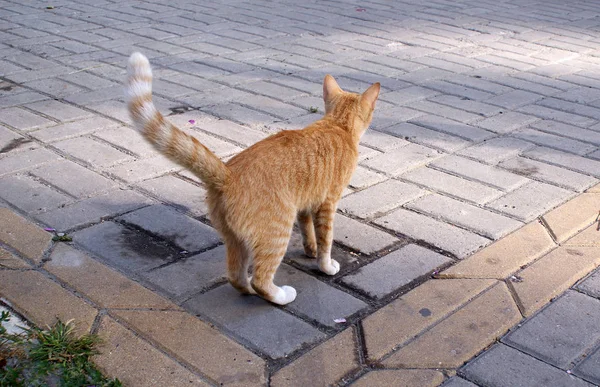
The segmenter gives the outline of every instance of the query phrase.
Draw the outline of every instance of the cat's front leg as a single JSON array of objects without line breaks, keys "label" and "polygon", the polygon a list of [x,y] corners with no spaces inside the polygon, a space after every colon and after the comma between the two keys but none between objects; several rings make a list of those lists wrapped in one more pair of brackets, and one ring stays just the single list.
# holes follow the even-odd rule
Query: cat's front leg
[{"label": "cat's front leg", "polygon": [[340,269],[340,266],[338,262],[331,258],[331,253],[333,238],[333,223],[336,207],[336,203],[332,201],[325,201],[315,213],[315,227],[317,239],[318,251],[317,256],[319,269],[323,272],[329,275],[334,275],[338,273]]}]

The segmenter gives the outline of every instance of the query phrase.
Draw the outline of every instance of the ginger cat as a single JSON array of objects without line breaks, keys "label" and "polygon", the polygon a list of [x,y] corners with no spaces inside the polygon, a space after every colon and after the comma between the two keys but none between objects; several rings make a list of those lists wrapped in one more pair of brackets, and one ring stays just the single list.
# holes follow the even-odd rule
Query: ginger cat
[{"label": "ginger cat", "polygon": [[[290,303],[296,298],[296,290],[289,286],[278,287],[273,283],[274,275],[286,252],[295,219],[299,223],[306,255],[317,258],[319,269],[330,276],[339,272],[339,263],[331,258],[333,234],[332,226],[337,204],[357,165],[359,140],[369,125],[380,89],[380,83],[373,84],[362,95],[344,92],[330,74],[325,77],[323,87],[326,116],[302,130],[279,132],[251,146],[225,163],[197,140],[165,120],[152,103],[152,72],[147,57],[135,52],[129,59],[126,94],[129,112],[137,130],[158,150],[174,161],[187,168],[199,177],[207,186],[207,201],[211,222],[225,240],[228,276],[230,284],[243,293],[256,294],[273,303],[283,305]],[[253,258],[253,276],[248,278],[248,269]]]}]

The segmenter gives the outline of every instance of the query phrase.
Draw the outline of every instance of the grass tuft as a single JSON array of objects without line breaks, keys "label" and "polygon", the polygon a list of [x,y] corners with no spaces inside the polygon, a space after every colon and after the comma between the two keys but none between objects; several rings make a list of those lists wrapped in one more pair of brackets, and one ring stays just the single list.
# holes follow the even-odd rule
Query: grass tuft
[{"label": "grass tuft", "polygon": [[53,326],[44,331],[38,328],[26,328],[20,333],[9,333],[3,323],[10,321],[10,313],[3,311],[0,316],[0,387],[8,386],[21,387],[55,386],[68,387],[90,386],[101,387],[122,387],[121,382],[117,379],[109,379],[103,376],[90,361],[91,356],[99,353],[96,348],[102,342],[97,335],[86,334],[77,338],[74,332],[75,326],[71,320],[65,323],[59,321]]}]

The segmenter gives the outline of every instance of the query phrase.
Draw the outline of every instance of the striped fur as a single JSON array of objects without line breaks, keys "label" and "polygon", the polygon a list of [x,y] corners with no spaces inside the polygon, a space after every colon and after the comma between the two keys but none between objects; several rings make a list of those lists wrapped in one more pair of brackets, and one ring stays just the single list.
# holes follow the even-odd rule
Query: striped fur
[{"label": "striped fur", "polygon": [[[134,53],[129,60],[126,92],[129,111],[136,128],[156,149],[193,172],[207,185],[207,202],[211,222],[221,235],[226,245],[228,275],[230,283],[241,292],[258,295],[276,304],[287,304],[295,299],[296,291],[290,286],[275,286],[273,279],[286,251],[295,220],[300,226],[306,255],[317,259],[318,266],[325,274],[334,275],[339,271],[339,263],[330,258],[333,236],[333,221],[337,204],[356,167],[360,138],[370,123],[380,87],[377,82],[361,95],[344,92],[330,75],[326,76],[323,84],[325,116],[302,130],[280,132],[257,143],[240,153],[224,164],[202,144],[166,121],[153,105],[151,88],[152,74],[148,61],[142,54]],[[253,276],[248,278],[248,269],[253,261]]]}]

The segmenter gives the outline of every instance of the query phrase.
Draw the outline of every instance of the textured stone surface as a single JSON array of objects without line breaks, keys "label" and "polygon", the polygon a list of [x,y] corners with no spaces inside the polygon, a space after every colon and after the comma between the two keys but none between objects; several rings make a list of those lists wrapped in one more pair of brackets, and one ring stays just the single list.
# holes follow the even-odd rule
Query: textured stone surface
[{"label": "textured stone surface", "polygon": [[40,262],[44,254],[51,244],[52,235],[41,228],[23,218],[7,208],[0,208],[0,241],[10,246],[26,257],[30,259],[36,263]]},{"label": "textured stone surface", "polygon": [[361,387],[384,386],[400,385],[405,386],[412,386],[435,387],[439,385],[444,380],[444,376],[440,371],[432,370],[376,370],[368,373],[352,384],[352,386]]},{"label": "textured stone surface", "polygon": [[412,244],[403,247],[361,268],[355,273],[343,277],[342,282],[365,293],[371,297],[376,298],[381,298],[401,287],[429,273],[438,267],[452,262],[451,259],[417,245]]},{"label": "textured stone surface", "polygon": [[596,351],[580,363],[574,370],[574,374],[588,381],[597,385],[600,384],[600,351],[596,350]]},{"label": "textured stone surface", "polygon": [[22,259],[18,257],[6,250],[0,247],[0,269],[26,269],[32,267]]},{"label": "textured stone surface", "polygon": [[118,219],[145,229],[153,233],[173,242],[181,248],[188,251],[198,251],[216,245],[219,241],[219,237],[214,229],[194,219],[179,213],[164,205],[154,205],[126,214]]},{"label": "textured stone surface", "polygon": [[75,318],[77,322],[76,331],[80,334],[88,333],[90,330],[98,312],[96,309],[39,272],[31,271],[15,271],[1,270],[0,275],[0,294],[9,301],[11,306],[39,327],[53,326],[59,319],[64,322]]},{"label": "textured stone surface", "polygon": [[466,366],[461,373],[468,379],[480,385],[509,386],[537,386],[586,387],[591,385],[582,380],[577,378],[505,345],[499,344]]},{"label": "textured stone surface", "polygon": [[153,311],[149,310],[129,311],[118,310],[111,313],[116,317],[125,322],[136,331],[155,342],[179,359],[182,359],[204,375],[220,384],[235,386],[260,385],[266,383],[265,376],[265,361],[239,344],[228,338],[214,328],[185,312],[171,311]]},{"label": "textured stone surface", "polygon": [[600,328],[597,323],[600,316],[600,300],[569,290],[567,293],[549,305],[531,319],[503,339],[504,342],[541,360],[563,369],[568,369],[572,362],[586,351],[594,346],[600,337]]},{"label": "textured stone surface", "polygon": [[345,375],[359,366],[355,345],[356,339],[352,328],[349,328],[331,339],[321,344],[287,366],[275,373],[271,378],[271,386],[277,386],[318,385],[331,385],[335,383]]},{"label": "textured stone surface", "polygon": [[388,358],[382,363],[388,366],[418,368],[454,368],[458,367],[503,334],[522,318],[505,284],[499,283],[460,310],[429,330]]},{"label": "textured stone surface", "polygon": [[61,280],[103,308],[144,308],[179,309],[179,307],[112,269],[93,259],[83,252],[65,244],[59,244],[54,248],[49,261],[45,263],[44,268]]},{"label": "textured stone surface", "polygon": [[259,297],[242,295],[230,285],[226,284],[208,292],[191,298],[183,304],[184,308],[192,312],[221,325],[227,330],[273,358],[278,358],[286,356],[306,343],[311,343],[323,339],[325,335],[310,325],[286,313]]},{"label": "textured stone surface", "polygon": [[482,247],[489,243],[488,240],[475,234],[459,228],[407,210],[399,209],[384,217],[378,219],[374,222],[383,227],[419,240],[423,240],[436,246],[452,253],[461,258]]},{"label": "textured stone surface", "polygon": [[558,248],[540,259],[517,274],[523,281],[512,283],[521,304],[524,315],[529,316],[539,309],[553,298],[560,294],[578,280],[590,272],[600,264],[600,247],[574,247],[567,246]]},{"label": "textured stone surface", "polygon": [[556,246],[551,237],[541,223],[535,221],[479,251],[470,257],[443,271],[439,276],[445,278],[494,278],[503,279],[535,259],[543,255]]},{"label": "textured stone surface", "polygon": [[347,213],[363,218],[369,218],[391,210],[399,206],[424,194],[425,191],[414,185],[394,180],[388,180],[382,183],[345,197],[340,202],[338,206],[341,211]]},{"label": "textured stone surface", "polygon": [[[168,385],[173,386],[209,386],[210,384],[158,350],[110,317],[105,315],[102,320],[97,334],[104,340],[101,350],[101,354],[93,357],[94,363],[104,372],[118,378],[121,382],[130,386]],[[131,358],[132,352],[138,355]]]},{"label": "textured stone surface", "polygon": [[559,244],[596,221],[600,215],[600,194],[590,193],[584,193],[579,196],[544,215],[543,218],[546,223],[556,238]]},{"label": "textured stone surface", "polygon": [[399,345],[412,338],[450,313],[464,304],[495,282],[491,280],[433,280],[427,282],[411,291],[364,319],[362,323],[366,345],[368,358],[373,361],[377,360]]},{"label": "textured stone surface", "polygon": [[366,254],[371,254],[391,245],[399,241],[398,239],[389,234],[364,224],[356,220],[340,215],[336,215],[334,222],[334,237],[335,241]]},{"label": "textured stone surface", "polygon": [[431,215],[435,217],[477,232],[479,234],[495,240],[522,226],[521,222],[503,216],[460,201],[436,194],[432,194],[418,199],[408,204],[406,207]]}]

